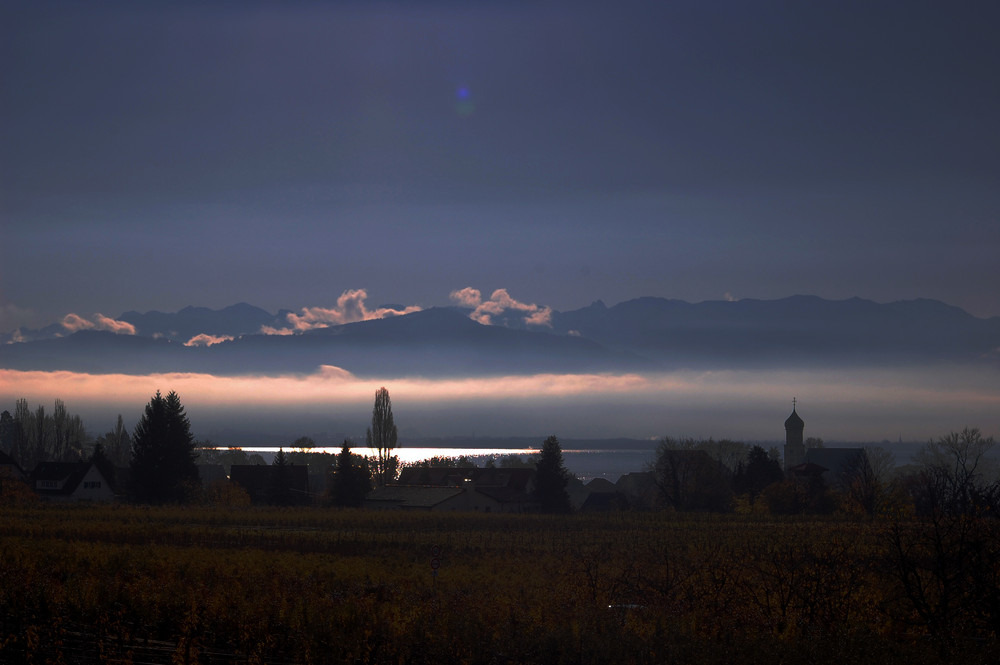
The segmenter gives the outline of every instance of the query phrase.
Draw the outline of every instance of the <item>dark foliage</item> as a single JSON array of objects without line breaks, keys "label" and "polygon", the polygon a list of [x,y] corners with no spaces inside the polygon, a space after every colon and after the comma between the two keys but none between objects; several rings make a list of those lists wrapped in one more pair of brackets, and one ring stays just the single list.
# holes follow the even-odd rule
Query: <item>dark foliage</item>
[{"label": "dark foliage", "polygon": [[535,490],[535,498],[539,502],[541,511],[551,513],[570,513],[571,507],[567,487],[569,480],[569,473],[565,468],[560,444],[556,436],[550,436],[544,441],[536,467]]},{"label": "dark foliage", "polygon": [[774,515],[787,515],[810,514],[822,515],[832,513],[836,507],[836,498],[819,475],[804,479],[790,479],[769,485],[762,491],[760,497],[765,503],[770,513]]},{"label": "dark foliage", "polygon": [[0,451],[10,454],[13,449],[15,444],[17,424],[9,411],[5,410],[0,415]]},{"label": "dark foliage", "polygon": [[730,473],[722,463],[713,459],[703,450],[694,448],[694,442],[679,442],[666,437],[658,447],[652,469],[655,482],[665,503],[677,511],[709,511],[724,512],[731,509],[733,498]]},{"label": "dark foliage", "polygon": [[96,466],[102,475],[111,485],[114,491],[116,488],[116,473],[114,465],[108,458],[101,443],[96,443],[90,458],[90,462]]},{"label": "dark foliage", "polygon": [[351,443],[345,440],[329,482],[328,497],[332,505],[344,507],[360,507],[371,488],[371,473],[366,462],[350,452]]},{"label": "dark foliage", "polygon": [[179,502],[184,500],[191,486],[198,482],[194,439],[190,431],[190,424],[176,392],[171,391],[165,398],[157,391],[145,408],[144,414],[136,426],[132,437],[131,488],[133,499],[145,503],[158,503]]},{"label": "dark foliage", "polygon": [[771,484],[783,481],[783,473],[778,462],[770,458],[765,450],[760,446],[754,445],[749,452],[746,462],[738,465],[733,481],[734,493],[750,495],[751,500],[755,500],[764,488]]},{"label": "dark foliage", "polygon": [[268,495],[268,502],[272,505],[290,505],[292,502],[291,482],[287,468],[289,463],[283,449],[280,448],[272,463],[272,468],[268,478],[269,484],[267,489]]}]

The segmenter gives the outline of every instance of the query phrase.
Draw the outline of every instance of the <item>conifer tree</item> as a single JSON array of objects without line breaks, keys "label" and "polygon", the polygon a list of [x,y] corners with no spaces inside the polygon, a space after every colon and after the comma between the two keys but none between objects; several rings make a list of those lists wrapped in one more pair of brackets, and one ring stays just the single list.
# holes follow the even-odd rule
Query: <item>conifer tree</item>
[{"label": "conifer tree", "polygon": [[337,464],[331,479],[329,494],[330,501],[333,505],[345,507],[360,507],[371,488],[371,475],[366,464],[356,462],[357,457],[350,450],[350,441],[345,440],[341,451],[337,459]]},{"label": "conifer tree", "polygon": [[569,479],[569,473],[565,468],[560,444],[556,436],[550,436],[544,441],[536,467],[535,488],[535,498],[539,503],[542,511],[552,513],[570,513],[571,507],[567,487]]},{"label": "conifer tree", "polygon": [[145,407],[144,413],[134,430],[132,445],[132,457],[130,461],[132,493],[136,500],[147,503],[179,502],[185,499],[188,489],[198,481],[198,472],[195,460],[197,456],[188,418],[176,392],[172,391],[164,398],[158,390]]},{"label": "conifer tree", "polygon": [[269,502],[276,505],[288,505],[292,503],[291,498],[291,483],[287,467],[289,464],[287,457],[283,452],[283,448],[280,448],[272,463],[269,475]]},{"label": "conifer tree", "polygon": [[767,486],[780,482],[785,478],[778,461],[770,458],[765,450],[760,445],[754,445],[749,452],[745,463],[741,462],[737,467],[733,480],[733,487],[736,494],[748,494],[753,502]]}]

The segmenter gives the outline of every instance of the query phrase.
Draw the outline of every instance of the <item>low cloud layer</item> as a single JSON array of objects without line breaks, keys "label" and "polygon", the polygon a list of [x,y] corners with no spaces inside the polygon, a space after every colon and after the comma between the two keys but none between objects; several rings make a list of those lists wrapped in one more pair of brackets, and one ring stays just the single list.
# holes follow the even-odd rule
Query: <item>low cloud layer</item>
[{"label": "low cloud layer", "polygon": [[626,374],[556,374],[440,380],[379,378],[363,380],[337,367],[325,367],[310,376],[226,377],[187,373],[139,376],[0,370],[0,407],[10,409],[21,396],[33,403],[49,403],[59,397],[78,412],[100,412],[100,418],[112,423],[117,412],[136,418],[154,391],[177,390],[194,423],[238,412],[221,426],[264,427],[293,410],[304,429],[306,419],[323,428],[333,412],[364,430],[376,388],[385,385],[390,391],[400,430],[416,426],[425,435],[451,435],[472,432],[487,436],[554,434],[577,438],[687,436],[776,441],[784,437],[782,423],[791,410],[791,397],[796,397],[809,434],[833,441],[927,440],[969,426],[981,428],[985,435],[1000,436],[1000,392],[995,373],[970,373],[964,369],[924,371],[679,372],[650,375]]},{"label": "low cloud layer", "polygon": [[367,309],[366,302],[368,295],[365,289],[345,290],[337,300],[336,306],[331,308],[317,307],[306,307],[301,310],[301,314],[290,313],[286,316],[290,327],[284,328],[265,327],[261,332],[268,334],[288,334],[349,323],[401,315],[422,311],[420,306],[408,306],[400,309],[388,307],[377,308],[373,310]]},{"label": "low cloud layer", "polygon": [[504,316],[511,312],[523,315],[523,321],[526,325],[547,326],[551,327],[551,320],[552,312],[551,308],[520,302],[511,297],[506,289],[498,289],[493,292],[488,300],[483,300],[480,290],[470,287],[451,292],[450,296],[451,300],[459,305],[473,309],[470,318],[484,325],[492,325],[496,317]]},{"label": "low cloud layer", "polygon": [[69,313],[62,319],[61,324],[66,330],[72,333],[82,330],[99,330],[112,332],[116,334],[136,335],[136,329],[134,325],[125,321],[116,320],[99,313],[96,314],[88,320],[74,313]]}]

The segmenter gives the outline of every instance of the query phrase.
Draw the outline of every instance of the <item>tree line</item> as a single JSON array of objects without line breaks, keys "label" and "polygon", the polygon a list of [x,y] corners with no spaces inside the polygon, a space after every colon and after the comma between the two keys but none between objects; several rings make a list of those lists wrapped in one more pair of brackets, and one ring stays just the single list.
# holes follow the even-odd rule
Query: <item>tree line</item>
[{"label": "tree line", "polygon": [[[967,428],[928,441],[917,451],[913,464],[898,468],[891,453],[879,447],[856,448],[840,469],[808,468],[797,474],[783,472],[778,451],[727,440],[662,439],[648,470],[656,487],[657,506],[681,512],[746,512],[781,515],[842,513],[869,516],[907,514],[928,515],[938,512],[969,514],[986,511],[997,514],[1000,509],[1000,468],[991,454],[995,446],[994,438],[984,436],[978,428]],[[822,439],[812,439],[811,446],[823,447]]]},{"label": "tree line", "polygon": [[[221,462],[220,455],[197,451],[200,446],[191,433],[191,424],[178,394],[174,390],[164,396],[158,390],[150,399],[131,434],[127,431],[120,413],[114,429],[94,439],[89,438],[80,416],[69,414],[63,401],[58,399],[51,414],[41,404],[33,411],[24,398],[17,399],[13,415],[5,409],[0,416],[0,450],[6,451],[18,466],[29,472],[42,462],[94,462],[113,484],[120,468],[128,469],[128,498],[139,503],[178,503],[189,502],[207,493],[201,488],[197,462],[202,454],[209,462]],[[388,389],[382,387],[376,393],[371,423],[366,440],[377,454],[371,459],[351,453],[352,442],[346,440],[330,474],[325,502],[332,505],[359,506],[373,484],[385,484],[398,474],[399,458],[391,453],[398,441]],[[269,502],[281,505],[296,503],[291,497],[287,467],[294,463],[281,449],[274,459],[268,491]],[[208,498],[244,504],[246,499],[218,486],[207,490]],[[234,449],[228,452],[233,462],[264,465],[263,458]],[[314,442],[303,436],[292,445],[305,448]]]},{"label": "tree line", "polygon": [[98,448],[112,464],[127,465],[131,454],[131,438],[120,414],[114,428],[95,439],[89,436],[80,416],[68,412],[63,401],[56,398],[52,412],[47,411],[43,404],[32,409],[25,398],[19,398],[15,404],[14,413],[4,410],[0,415],[0,447],[24,469],[30,470],[42,461],[71,462],[86,459]]},{"label": "tree line", "polygon": [[[831,480],[817,474],[804,478],[792,478],[782,470],[778,450],[729,440],[661,439],[648,471],[655,489],[655,501],[633,507],[663,508],[681,512],[747,512],[773,514],[828,514],[836,512],[871,516],[904,512],[926,515],[942,510],[965,514],[985,510],[1000,511],[1000,477],[990,455],[995,442],[973,427],[929,441],[915,457],[916,465],[901,470],[896,468],[891,453],[869,446]],[[33,410],[25,399],[18,399],[13,412],[0,413],[0,446],[26,471],[43,461],[71,462],[91,459],[114,476],[116,467],[129,469],[128,498],[143,503],[175,503],[203,499],[246,503],[227,488],[201,488],[197,463],[264,464],[263,458],[235,449],[219,452],[196,442],[179,396],[173,390],[164,396],[158,391],[150,399],[133,431],[129,434],[119,413],[115,427],[91,441],[79,416],[69,413],[60,399],[49,413],[41,404]],[[371,489],[391,482],[399,472],[399,459],[393,452],[399,440],[388,389],[377,389],[365,443],[375,452],[372,458],[351,453],[352,441],[344,440],[341,452],[332,460],[322,459],[326,491],[315,502],[341,506],[360,506]],[[571,510],[567,487],[574,479],[565,467],[558,438],[547,437],[534,464],[505,458],[501,465],[533,465],[536,471],[534,497],[542,512],[565,513]],[[274,460],[267,502],[284,505],[303,501],[290,493],[288,465],[310,463],[312,441],[304,436],[291,445],[300,451],[287,454],[282,449]],[[807,446],[823,447],[822,439],[808,439]]]}]

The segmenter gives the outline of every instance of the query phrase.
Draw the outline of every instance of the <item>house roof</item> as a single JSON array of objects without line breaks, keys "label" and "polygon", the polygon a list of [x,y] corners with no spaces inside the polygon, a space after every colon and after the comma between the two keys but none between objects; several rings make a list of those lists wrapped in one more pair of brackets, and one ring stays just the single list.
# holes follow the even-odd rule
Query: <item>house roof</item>
[{"label": "house roof", "polygon": [[616,488],[621,489],[635,490],[656,487],[655,482],[654,473],[647,471],[640,472],[630,472],[622,475],[615,484]]},{"label": "house roof", "polygon": [[396,485],[423,486],[445,486],[452,487],[461,486],[465,480],[469,480],[477,469],[473,467],[464,468],[448,467],[435,467],[414,466],[401,469]]},{"label": "house roof", "polygon": [[864,452],[864,448],[811,448],[806,450],[805,457],[805,462],[818,465],[833,473],[838,475],[849,472],[856,466]]},{"label": "house roof", "polygon": [[585,486],[590,492],[608,492],[615,493],[617,490],[616,485],[606,478],[597,477],[589,481]]},{"label": "house roof", "polygon": [[226,480],[227,476],[223,464],[197,464],[197,468],[202,485],[208,485],[215,481]]},{"label": "house roof", "polygon": [[487,488],[505,488],[523,492],[527,491],[534,477],[535,470],[531,468],[508,468],[504,467],[486,468],[425,467],[421,466],[403,468],[395,485],[406,486],[464,487],[471,483],[478,491]]},{"label": "house roof", "polygon": [[826,471],[828,471],[827,467],[821,466],[821,465],[809,462],[805,462],[789,468],[789,471],[796,475],[803,476],[821,475]]},{"label": "house roof", "polygon": [[489,486],[483,487],[476,485],[475,491],[500,503],[525,503],[533,501],[532,497],[525,491],[519,488],[513,487],[499,487]]},{"label": "house roof", "polygon": [[447,500],[464,493],[465,489],[454,487],[415,486],[395,485],[387,485],[373,490],[367,495],[365,501],[384,504],[393,504],[403,508],[431,508]]},{"label": "house roof", "polygon": [[83,475],[89,466],[88,462],[39,462],[31,474],[31,479],[34,481],[42,480],[47,481],[60,481],[64,482],[70,477],[75,474]]},{"label": "house roof", "polygon": [[528,490],[535,475],[535,470],[531,468],[510,468],[498,467],[478,469],[472,478],[478,490],[479,489],[490,487],[506,488],[523,492]]},{"label": "house roof", "polygon": [[[251,496],[263,494],[268,490],[271,479],[271,475],[278,468],[273,465],[232,465],[230,471],[230,479],[243,487]],[[301,465],[285,465],[285,469],[288,486],[292,491],[308,493],[308,467]]]},{"label": "house roof", "polygon": [[[42,462],[37,465],[30,475],[30,482],[35,485],[35,490],[41,494],[58,495],[70,495],[76,490],[79,484],[92,466],[92,462],[81,461],[77,462]],[[37,481],[53,481],[59,483],[59,488],[37,488]],[[99,473],[100,469],[93,465]]]},{"label": "house roof", "polygon": [[19,465],[14,459],[4,452],[0,451],[0,467],[13,467],[16,471],[19,476],[23,476],[24,475],[23,471]]},{"label": "house roof", "polygon": [[626,503],[625,497],[620,493],[616,491],[593,491],[587,497],[581,506],[581,511],[588,512],[603,512],[617,510],[623,507]]}]

